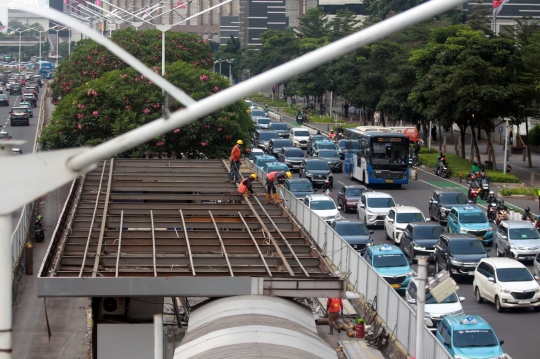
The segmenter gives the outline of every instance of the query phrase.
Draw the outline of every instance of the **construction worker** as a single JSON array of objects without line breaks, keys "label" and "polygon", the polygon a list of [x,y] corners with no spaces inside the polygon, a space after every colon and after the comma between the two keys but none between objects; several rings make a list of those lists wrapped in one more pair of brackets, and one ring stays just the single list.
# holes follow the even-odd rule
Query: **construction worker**
[{"label": "construction worker", "polygon": [[251,195],[254,195],[254,192],[252,188],[252,182],[256,180],[257,178],[256,174],[251,174],[250,176],[241,181],[238,187],[238,192],[242,194],[245,198]]},{"label": "construction worker", "polygon": [[328,317],[330,330],[329,334],[333,335],[333,332],[335,325],[339,335],[341,329],[336,326],[336,320],[341,316],[343,316],[343,304],[341,298],[328,298],[327,302],[326,309],[328,313]]},{"label": "construction worker", "polygon": [[266,180],[267,189],[266,194],[266,204],[270,203],[271,197],[271,191],[275,203],[276,204],[283,202],[278,197],[275,185],[277,183],[279,187],[285,180],[292,177],[291,172],[277,171],[267,173]]},{"label": "construction worker", "polygon": [[241,146],[243,145],[243,141],[242,140],[238,140],[236,144],[233,147],[231,151],[230,161],[230,172],[229,181],[232,182],[236,182],[240,179],[239,173],[241,162],[240,163],[241,157]]}]

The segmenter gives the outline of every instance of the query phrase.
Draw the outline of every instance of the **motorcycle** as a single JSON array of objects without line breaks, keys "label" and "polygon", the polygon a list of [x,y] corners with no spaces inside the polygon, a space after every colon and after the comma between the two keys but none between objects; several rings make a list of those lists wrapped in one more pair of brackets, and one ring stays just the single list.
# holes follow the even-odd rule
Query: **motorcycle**
[{"label": "motorcycle", "polygon": [[308,122],[307,117],[307,115],[303,113],[296,115],[296,120],[297,124],[301,125]]},{"label": "motorcycle", "polygon": [[497,217],[497,204],[493,202],[494,203],[489,204],[488,207],[488,220],[495,221]]},{"label": "motorcycle", "polygon": [[510,219],[509,218],[509,214],[507,210],[499,210],[497,213],[497,217],[496,224],[499,225],[501,221]]},{"label": "motorcycle", "polygon": [[483,177],[481,179],[480,183],[482,190],[481,195],[481,199],[486,200],[487,200],[490,191],[489,180],[484,174]]},{"label": "motorcycle", "polygon": [[333,198],[333,194],[331,190],[328,187],[327,189],[323,191],[323,195],[325,195],[331,198]]},{"label": "motorcycle", "polygon": [[43,225],[40,220],[36,220],[34,223],[34,238],[35,242],[39,243],[43,242],[45,238],[44,233]]},{"label": "motorcycle", "polygon": [[470,201],[474,204],[478,203],[477,202],[477,198],[480,192],[481,192],[481,188],[476,188],[470,187],[469,190],[468,196]]},{"label": "motorcycle", "polygon": [[419,166],[419,159],[418,154],[414,153],[413,152],[412,159],[412,165],[416,167],[417,166]]},{"label": "motorcycle", "polygon": [[439,176],[442,178],[447,178],[449,174],[448,162],[444,162],[440,164],[442,165],[441,166],[439,170]]}]

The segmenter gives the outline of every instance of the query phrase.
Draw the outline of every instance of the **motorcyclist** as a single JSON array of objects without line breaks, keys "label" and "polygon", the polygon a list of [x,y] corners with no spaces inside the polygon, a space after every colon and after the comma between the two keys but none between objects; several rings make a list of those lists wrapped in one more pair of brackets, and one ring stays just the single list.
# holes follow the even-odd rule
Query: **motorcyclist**
[{"label": "motorcyclist", "polygon": [[435,169],[435,173],[438,174],[440,169],[442,158],[443,160],[444,156],[442,152],[440,152],[438,157],[437,160],[436,166]]},{"label": "motorcyclist", "polygon": [[34,236],[35,241],[39,243],[44,241],[44,235],[43,226],[42,219],[43,221],[43,217],[42,215],[38,215],[37,218],[34,223]]},{"label": "motorcyclist", "polygon": [[505,204],[505,203],[504,199],[502,199],[498,201],[497,210],[497,212],[506,211],[508,211],[508,208]]},{"label": "motorcyclist", "polygon": [[478,191],[478,189],[480,186],[477,180],[475,175],[473,175],[472,174],[471,179],[469,182],[469,196],[471,199],[473,198],[472,193],[473,189],[474,191]]},{"label": "motorcyclist", "polygon": [[534,217],[532,213],[530,213],[530,206],[529,208],[528,206],[524,208],[524,213],[522,215],[522,220],[527,221],[534,222]]},{"label": "motorcyclist", "polygon": [[321,135],[322,134],[320,129],[318,129],[316,133],[316,135]]},{"label": "motorcyclist", "polygon": [[323,194],[326,194],[327,190],[330,195],[331,195],[332,188],[331,187],[329,180],[325,180],[323,186],[322,185],[322,190]]},{"label": "motorcyclist", "polygon": [[504,248],[503,256],[509,258],[514,259],[514,255],[511,251],[511,247],[509,245],[505,245]]},{"label": "motorcyclist", "polygon": [[328,140],[333,141],[335,139],[335,135],[333,130],[331,130],[329,135],[328,136]]},{"label": "motorcyclist", "polygon": [[471,172],[475,174],[473,175],[479,176],[479,174],[481,170],[478,166],[478,164],[475,160],[471,168]]},{"label": "motorcyclist", "polygon": [[343,134],[344,132],[344,130],[341,124],[338,124],[337,131],[338,134]]},{"label": "motorcyclist", "polygon": [[420,143],[418,142],[416,142],[413,147],[413,153],[417,156],[418,156],[421,149]]},{"label": "motorcyclist", "polygon": [[494,191],[490,191],[489,194],[488,198],[486,199],[487,205],[488,203],[488,209],[490,204],[491,206],[491,203],[497,203],[498,201],[496,197],[495,196]]},{"label": "motorcyclist", "polygon": [[264,104],[264,108],[263,109],[266,114],[269,112],[269,108],[268,108],[267,104]]}]

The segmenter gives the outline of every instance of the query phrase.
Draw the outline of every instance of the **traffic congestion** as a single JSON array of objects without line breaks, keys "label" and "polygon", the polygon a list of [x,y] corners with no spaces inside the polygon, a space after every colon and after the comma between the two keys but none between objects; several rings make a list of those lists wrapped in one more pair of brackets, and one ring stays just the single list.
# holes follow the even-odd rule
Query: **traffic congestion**
[{"label": "traffic congestion", "polygon": [[[280,127],[286,122],[270,120],[268,112],[247,101],[252,110],[253,121],[258,124],[263,117],[265,126],[256,126],[250,160],[268,174],[287,173],[281,184],[323,219],[402,295],[411,308],[416,308],[416,260],[420,255],[429,257],[429,275],[447,271],[459,285],[458,291],[439,303],[427,292],[425,323],[435,333],[437,338],[455,358],[505,358],[504,352],[519,351],[524,339],[535,342],[527,333],[521,341],[516,337],[502,349],[503,339],[499,340],[500,333],[510,334],[504,323],[534,330],[533,320],[527,318],[540,310],[540,221],[526,208],[521,220],[509,220],[509,211],[503,199],[498,199],[489,188],[489,179],[475,162],[465,185],[453,182],[440,173],[448,166],[441,152],[436,168],[421,170],[417,181],[409,180],[413,162],[418,162],[419,144],[418,132],[410,135],[389,128],[359,127],[324,134],[304,126],[302,118],[290,119],[286,136],[273,131],[273,126]],[[486,201],[485,205],[477,201],[477,196]],[[504,319],[497,315],[506,312]]]}]

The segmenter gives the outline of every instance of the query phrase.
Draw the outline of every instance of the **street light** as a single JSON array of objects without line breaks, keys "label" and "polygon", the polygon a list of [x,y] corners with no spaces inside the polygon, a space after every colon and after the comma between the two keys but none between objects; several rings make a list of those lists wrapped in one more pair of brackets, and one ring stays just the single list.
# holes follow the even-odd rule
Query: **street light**
[{"label": "street light", "polygon": [[[56,37],[56,67],[58,67],[58,57],[59,37],[59,31],[61,31],[67,28],[67,26],[62,26],[58,24],[59,25],[56,25],[51,28],[52,30],[57,32]],[[58,27],[61,27],[57,29],[54,29]]]},{"label": "street light", "polygon": [[18,69],[20,72],[20,67],[21,49],[21,40],[22,32],[24,32],[31,30],[29,29],[23,30],[21,31],[19,28],[15,29],[11,27],[6,27],[9,29],[11,29],[16,32],[19,32],[19,43],[18,60]]},{"label": "street light", "polygon": [[31,28],[31,27],[29,28],[35,31],[39,32],[40,43],[39,44],[39,56],[41,61],[43,60],[42,55],[42,37],[41,33],[49,31],[52,28],[48,28],[44,30],[41,30],[41,31],[36,28]]}]

